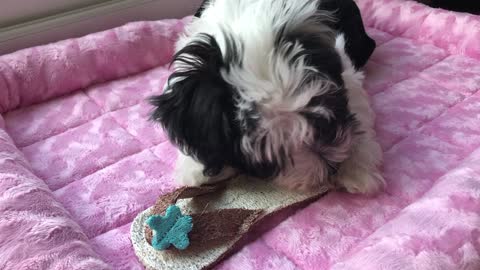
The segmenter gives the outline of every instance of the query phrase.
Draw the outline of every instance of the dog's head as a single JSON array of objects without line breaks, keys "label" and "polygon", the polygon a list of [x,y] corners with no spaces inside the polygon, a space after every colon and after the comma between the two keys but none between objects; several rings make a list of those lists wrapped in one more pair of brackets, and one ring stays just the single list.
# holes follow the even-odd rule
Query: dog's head
[{"label": "dog's head", "polygon": [[218,35],[198,34],[176,53],[173,61],[175,72],[170,76],[165,93],[150,100],[155,107],[152,118],[162,124],[172,141],[187,155],[191,156],[204,165],[206,176],[215,176],[226,168],[232,168],[240,173],[261,178],[267,178],[276,176],[294,163],[294,156],[298,151],[307,149],[317,155],[327,175],[335,173],[339,163],[347,158],[357,121],[348,109],[348,102],[341,75],[343,69],[340,58],[334,47],[335,41],[333,32],[315,17],[293,27],[287,23],[264,30],[269,33],[252,33],[244,36],[224,30]]}]

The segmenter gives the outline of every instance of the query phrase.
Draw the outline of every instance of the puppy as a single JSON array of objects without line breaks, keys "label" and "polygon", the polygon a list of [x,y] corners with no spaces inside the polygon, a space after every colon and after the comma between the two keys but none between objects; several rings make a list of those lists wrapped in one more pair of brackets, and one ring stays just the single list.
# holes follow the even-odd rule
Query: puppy
[{"label": "puppy", "polygon": [[358,8],[352,0],[206,0],[177,44],[177,51],[172,62],[174,68],[162,95],[150,98],[154,109],[152,119],[162,124],[170,139],[179,148],[180,154],[176,166],[176,179],[180,184],[194,186],[215,182],[235,174],[241,174],[260,179],[269,179],[286,188],[298,190],[310,190],[324,186],[342,188],[352,193],[374,193],[385,183],[378,169],[382,159],[382,151],[375,139],[374,114],[370,107],[367,95],[362,87],[363,75],[358,70],[365,64],[375,48],[375,42],[366,34]]}]

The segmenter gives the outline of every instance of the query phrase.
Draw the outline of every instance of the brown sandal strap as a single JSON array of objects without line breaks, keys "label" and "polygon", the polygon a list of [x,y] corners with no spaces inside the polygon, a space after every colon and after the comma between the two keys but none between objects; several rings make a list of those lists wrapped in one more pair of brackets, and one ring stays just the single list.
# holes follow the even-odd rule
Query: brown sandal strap
[{"label": "brown sandal strap", "polygon": [[[219,240],[228,241],[248,232],[252,225],[254,225],[264,211],[260,210],[236,209],[223,209],[218,211],[191,214],[194,225],[189,235],[190,240],[193,245],[204,245]],[[183,187],[170,193],[164,195],[160,197],[150,213],[153,215],[162,215],[170,205],[175,204],[180,199],[191,198],[215,192],[225,187],[224,185],[193,187]],[[153,232],[147,225],[145,228],[145,234],[147,242],[151,244]]]},{"label": "brown sandal strap", "polygon": [[226,185],[205,185],[207,186],[193,187],[183,187],[167,194],[160,196],[152,210],[152,214],[160,215],[165,213],[166,209],[172,204],[176,204],[179,199],[183,199],[196,197],[218,191],[224,188]]}]

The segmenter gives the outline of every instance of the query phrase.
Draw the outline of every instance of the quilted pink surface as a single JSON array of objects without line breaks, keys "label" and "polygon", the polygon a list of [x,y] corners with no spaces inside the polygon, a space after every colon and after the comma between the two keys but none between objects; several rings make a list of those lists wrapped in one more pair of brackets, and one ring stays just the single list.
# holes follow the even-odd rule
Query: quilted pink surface
[{"label": "quilted pink surface", "polygon": [[[158,196],[174,188],[171,172],[176,153],[160,129],[147,121],[148,106],[144,97],[159,92],[169,72],[166,65],[171,57],[174,41],[185,23],[181,20],[137,23],[81,38],[26,50],[0,57],[0,210],[0,269],[143,269],[133,252],[129,238],[130,223],[136,214],[153,204]],[[298,212],[224,262],[218,269],[470,269],[480,268],[480,17],[431,9],[411,1],[391,0],[358,0],[369,31],[379,45],[366,70],[366,85],[378,116],[377,129],[385,154],[384,174],[388,183],[388,190],[374,198],[332,193]]]}]

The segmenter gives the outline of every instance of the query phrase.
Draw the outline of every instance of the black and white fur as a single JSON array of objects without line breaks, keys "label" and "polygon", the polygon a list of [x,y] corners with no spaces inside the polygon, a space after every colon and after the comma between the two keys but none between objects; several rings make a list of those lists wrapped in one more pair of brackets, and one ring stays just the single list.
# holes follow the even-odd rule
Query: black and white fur
[{"label": "black and white fur", "polygon": [[367,62],[375,47],[375,43],[365,32],[358,8],[352,0],[206,0],[195,18],[177,44],[177,52],[173,61],[174,69],[163,94],[150,100],[155,107],[152,118],[162,124],[171,139],[181,151],[176,168],[176,180],[181,184],[194,186],[216,181],[237,173],[260,179],[272,179],[277,183],[291,189],[306,190],[322,186],[339,187],[353,193],[374,193],[385,183],[378,169],[382,159],[381,149],[375,139],[374,118],[367,96],[362,86],[363,74],[357,70]]}]

